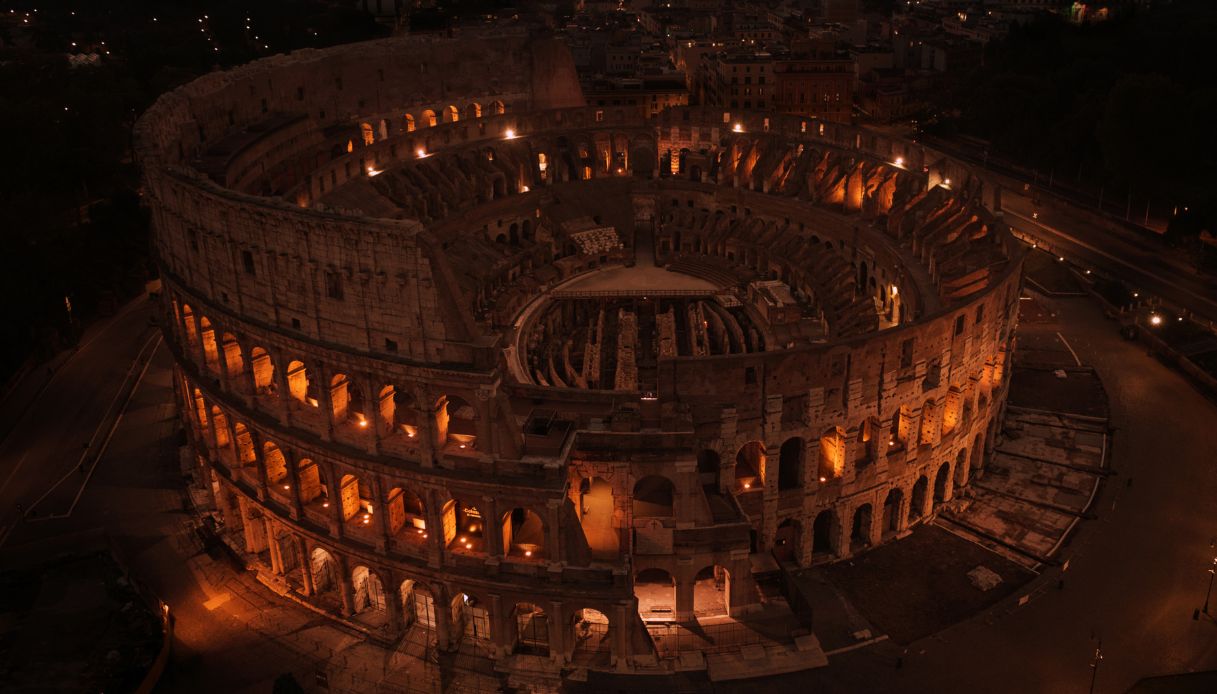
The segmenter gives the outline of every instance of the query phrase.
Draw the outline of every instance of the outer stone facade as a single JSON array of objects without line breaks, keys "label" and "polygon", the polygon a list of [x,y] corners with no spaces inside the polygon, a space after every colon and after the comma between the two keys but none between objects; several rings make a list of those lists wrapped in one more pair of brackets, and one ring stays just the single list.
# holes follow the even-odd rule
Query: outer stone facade
[{"label": "outer stone facade", "polygon": [[[441,649],[473,648],[508,670],[655,668],[657,649],[642,622],[722,615],[746,620],[765,605],[755,577],[787,567],[839,559],[899,536],[981,475],[1004,405],[1022,259],[1002,225],[980,206],[981,187],[966,168],[915,145],[843,125],[790,117],[682,107],[648,120],[622,109],[584,107],[566,55],[552,44],[510,37],[482,40],[476,52],[464,40],[397,39],[277,57],[201,79],[162,97],[136,126],[164,285],[165,335],[177,358],[176,384],[194,451],[227,527],[309,601],[362,622],[386,641],[420,629]],[[605,295],[578,291],[580,279],[624,268],[647,257],[720,288],[672,296],[623,286],[607,319],[597,309]]]}]

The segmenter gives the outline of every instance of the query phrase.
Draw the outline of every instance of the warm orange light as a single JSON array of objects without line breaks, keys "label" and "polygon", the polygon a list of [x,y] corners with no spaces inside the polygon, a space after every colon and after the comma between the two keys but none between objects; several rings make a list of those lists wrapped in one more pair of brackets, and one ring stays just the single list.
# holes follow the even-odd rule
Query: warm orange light
[{"label": "warm orange light", "polygon": [[427,155],[425,149],[420,147],[420,148],[416,149],[416,154],[418,158],[425,158]]},{"label": "warm orange light", "polygon": [[742,133],[743,131],[743,127],[740,123],[736,123],[735,125],[734,123],[732,130],[737,133]]},{"label": "warm orange light", "polygon": [[895,161],[894,162],[897,167],[902,167],[904,163],[904,161],[903,157],[896,157]]},{"label": "warm orange light", "polygon": [[827,481],[827,478],[822,476],[818,480],[822,483]]},{"label": "warm orange light", "polygon": [[514,129],[509,128],[505,130],[505,139],[514,139],[516,136]]},{"label": "warm orange light", "polygon": [[745,482],[743,485],[744,490],[745,489],[749,489],[751,488],[751,484],[749,482]]},{"label": "warm orange light", "polygon": [[533,555],[532,554],[531,550],[526,550],[523,554],[527,557],[531,557]]}]

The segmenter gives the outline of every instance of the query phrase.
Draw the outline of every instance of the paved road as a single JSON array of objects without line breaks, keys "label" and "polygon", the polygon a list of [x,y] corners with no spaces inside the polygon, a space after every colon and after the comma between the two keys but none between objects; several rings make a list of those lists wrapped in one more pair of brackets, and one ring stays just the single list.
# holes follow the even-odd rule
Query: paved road
[{"label": "paved road", "polygon": [[[112,422],[143,365],[135,367],[135,360],[142,348],[147,356],[158,337],[158,329],[149,323],[153,308],[146,299],[127,304],[117,315],[88,333],[79,348],[62,362],[45,387],[35,394],[18,394],[33,401],[6,401],[2,409],[16,421],[0,443],[0,546],[17,525],[19,505],[30,514],[46,515],[52,505],[59,511],[65,510],[64,504],[47,504],[41,507],[37,502],[53,489],[72,496],[86,475],[95,453],[102,451]],[[84,473],[79,471],[82,459],[86,464]]]}]

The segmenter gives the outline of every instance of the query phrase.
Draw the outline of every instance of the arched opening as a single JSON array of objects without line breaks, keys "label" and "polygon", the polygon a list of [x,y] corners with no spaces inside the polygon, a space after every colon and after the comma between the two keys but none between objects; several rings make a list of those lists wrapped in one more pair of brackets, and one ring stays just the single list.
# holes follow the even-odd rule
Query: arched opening
[{"label": "arched opening", "polygon": [[597,476],[596,478],[584,478],[580,485],[580,507],[581,523],[592,557],[598,559],[610,559],[617,556],[619,549],[619,533],[613,525],[613,497],[611,484]]},{"label": "arched opening", "polygon": [[443,517],[443,527],[445,546],[454,551],[470,553],[485,552],[483,516],[476,507],[465,504],[458,500],[451,500],[445,505]]},{"label": "arched opening", "polygon": [[950,472],[949,467],[949,463],[943,463],[939,468],[935,478],[933,497],[933,502],[935,507],[949,498]]},{"label": "arched opening", "polygon": [[454,105],[449,105],[444,110],[444,122],[452,123],[460,121],[460,110]]},{"label": "arched opening", "polygon": [[355,475],[347,474],[340,479],[339,492],[343,520],[359,525],[369,525],[371,521],[371,516],[373,509],[372,501],[363,497],[363,486]]},{"label": "arched opening", "polygon": [[911,439],[913,428],[913,420],[910,408],[906,405],[901,405],[892,416],[889,441],[888,445],[891,451],[902,450],[906,447]]},{"label": "arched opening", "polygon": [[412,394],[405,389],[394,386],[387,386],[381,390],[380,399],[380,409],[386,432],[393,434],[402,434],[412,443],[417,442],[419,435],[419,425],[420,421],[417,402]]},{"label": "arched opening", "polygon": [[844,464],[845,432],[839,427],[831,427],[820,438],[818,471],[819,481],[823,483],[836,479],[843,473]]},{"label": "arched opening", "polygon": [[778,524],[775,534],[772,553],[779,562],[797,561],[799,557],[800,523],[798,519],[788,518]]},{"label": "arched opening", "polygon": [[364,146],[371,146],[375,141],[375,137],[373,128],[371,124],[366,122],[360,124],[361,138]]},{"label": "arched opening", "polygon": [[481,105],[475,102],[466,105],[465,115],[467,119],[472,119],[480,118],[482,115]]},{"label": "arched opening", "polygon": [[413,132],[416,126],[414,116],[407,113],[404,117],[404,124],[405,132]]},{"label": "arched opening", "polygon": [[500,526],[502,537],[502,546],[506,555],[510,557],[536,560],[544,557],[545,543],[545,527],[541,517],[530,509],[518,507],[504,514],[500,521]]},{"label": "arched opening", "polygon": [[882,531],[884,535],[891,535],[897,533],[901,528],[901,518],[900,507],[903,500],[903,492],[897,488],[892,488],[886,496],[883,508],[883,512]]},{"label": "arched opening", "polygon": [[524,654],[548,657],[549,653],[549,645],[547,617],[544,611],[533,603],[517,603],[513,609],[513,616],[516,627],[516,642],[513,651],[518,654]]},{"label": "arched opening", "polygon": [[863,504],[854,511],[850,540],[850,552],[856,552],[871,545],[872,509],[871,504]]},{"label": "arched opening", "polygon": [[437,124],[437,118],[436,114],[433,110],[427,109],[422,112],[421,119],[423,127],[435,127]]},{"label": "arched opening", "polygon": [[218,406],[212,406],[211,411],[211,418],[217,449],[224,450],[231,444],[231,439],[226,416]]},{"label": "arched opening", "polygon": [[765,462],[765,448],[763,443],[759,441],[750,441],[742,446],[737,452],[734,473],[737,491],[761,490],[764,484]]},{"label": "arched opening", "polygon": [[978,433],[973,440],[970,458],[971,475],[974,476],[981,471],[984,465],[984,448],[982,436]]},{"label": "arched opening", "polygon": [[778,482],[779,490],[788,490],[801,489],[803,485],[803,463],[805,447],[804,440],[799,437],[793,437],[784,442],[780,448],[779,461],[779,478]]},{"label": "arched opening", "polygon": [[662,476],[650,475],[639,480],[635,483],[633,491],[633,514],[635,518],[661,518],[674,516],[675,486],[670,480]]},{"label": "arched opening", "polygon": [[244,372],[245,368],[243,354],[240,346],[235,336],[230,333],[225,333],[222,337],[222,349],[224,356],[225,370],[230,379],[234,379],[234,384]]},{"label": "arched opening", "polygon": [[421,544],[427,537],[426,519],[424,506],[421,498],[411,490],[400,487],[392,488],[386,497],[386,504],[387,522],[391,533],[408,543],[415,544]]},{"label": "arched opening", "polygon": [[408,626],[416,624],[425,629],[433,631],[436,627],[436,614],[433,596],[428,588],[411,579],[407,579],[400,585],[400,593],[402,602],[404,622]]},{"label": "arched opening", "polygon": [[316,500],[328,497],[328,492],[323,483],[319,466],[309,459],[303,458],[297,465],[297,481],[299,488],[299,496],[302,503],[307,504]]},{"label": "arched opening", "polygon": [[926,476],[921,476],[913,486],[910,501],[908,512],[908,518],[910,523],[915,520],[920,518],[924,515],[927,496],[928,482]]},{"label": "arched opening", "polygon": [[812,551],[814,556],[829,556],[835,554],[834,538],[835,520],[833,512],[827,509],[816,515],[813,525],[813,542]]},{"label": "arched opening", "polygon": [[335,424],[340,426],[347,425],[354,430],[366,430],[369,426],[366,406],[361,389],[344,374],[337,374],[331,378],[330,391],[331,411]]},{"label": "arched opening", "polygon": [[952,386],[948,391],[944,402],[942,422],[942,434],[945,436],[953,432],[962,419],[963,399],[962,392],[956,387]]},{"label": "arched opening", "polygon": [[262,347],[254,347],[251,353],[251,365],[255,390],[258,395],[267,395],[272,396],[276,395],[275,368],[270,356]]},{"label": "arched opening", "polygon": [[209,426],[208,422],[207,407],[201,392],[198,388],[195,388],[193,393],[194,409],[194,413],[198,420],[200,426],[205,429]]},{"label": "arched opening", "polygon": [[336,563],[328,551],[319,547],[314,548],[310,556],[310,567],[315,591],[319,593],[332,589],[337,585]]},{"label": "arched opening", "polygon": [[496,100],[491,103],[491,111],[493,115],[501,115],[505,113],[505,106],[503,102],[499,100]]},{"label": "arched opening", "polygon": [[459,450],[472,449],[476,443],[477,423],[477,413],[474,407],[458,396],[441,396],[435,406],[437,444],[441,447],[451,443]]},{"label": "arched opening", "polygon": [[387,604],[382,582],[377,575],[373,573],[365,566],[357,566],[352,573],[352,583],[355,613],[372,612],[385,613]]},{"label": "arched opening", "polygon": [[200,327],[202,343],[206,367],[218,375],[220,368],[219,352],[214,330],[209,320],[205,317],[200,317]]},{"label": "arched opening", "polygon": [[462,637],[478,641],[489,641],[491,637],[489,615],[478,599],[463,592],[459,592],[452,598],[451,609],[453,626],[452,633],[458,637]]},{"label": "arched opening", "polygon": [[693,593],[694,613],[696,617],[706,617],[721,616],[729,614],[730,606],[730,574],[725,568],[718,565],[705,567],[695,575]]},{"label": "arched opening", "polygon": [[274,442],[266,442],[263,447],[266,472],[268,485],[273,489],[277,487],[285,493],[291,489],[287,481],[287,464],[286,459],[279,447]]},{"label": "arched opening", "polygon": [[300,403],[314,407],[318,406],[313,383],[308,370],[302,361],[294,360],[289,363],[286,373],[289,393],[290,397]]},{"label": "arched opening", "polygon": [[234,426],[234,437],[236,445],[239,466],[252,466],[256,465],[256,451],[251,434],[245,425],[238,421]]},{"label": "arched opening", "polygon": [[857,449],[855,459],[855,467],[860,469],[865,467],[877,459],[876,436],[878,429],[878,422],[873,418],[866,418],[859,425],[857,441]]},{"label": "arched opening", "polygon": [[611,650],[609,634],[610,624],[608,617],[600,611],[588,607],[574,611],[571,621],[572,660],[581,665],[609,665]]},{"label": "arched opening", "polygon": [[658,568],[650,568],[638,572],[635,578],[634,594],[638,602],[639,615],[645,620],[671,621],[675,617],[676,591],[675,580],[668,571]]},{"label": "arched opening", "polygon": [[194,316],[191,307],[187,304],[183,304],[181,309],[182,317],[182,322],[186,343],[192,351],[198,347],[198,334]]}]

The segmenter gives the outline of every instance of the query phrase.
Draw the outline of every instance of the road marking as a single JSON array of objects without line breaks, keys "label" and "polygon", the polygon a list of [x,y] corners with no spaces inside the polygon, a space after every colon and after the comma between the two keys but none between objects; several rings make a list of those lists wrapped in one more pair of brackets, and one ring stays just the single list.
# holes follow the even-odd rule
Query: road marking
[{"label": "road marking", "polygon": [[825,657],[828,657],[848,652],[873,645],[880,642],[888,640],[888,635],[881,635],[858,643],[832,650],[824,653]]},{"label": "road marking", "polygon": [[1057,336],[1066,347],[1073,357],[1077,366],[1081,367],[1082,363],[1078,356],[1064,336],[1058,331],[1056,334]]}]

